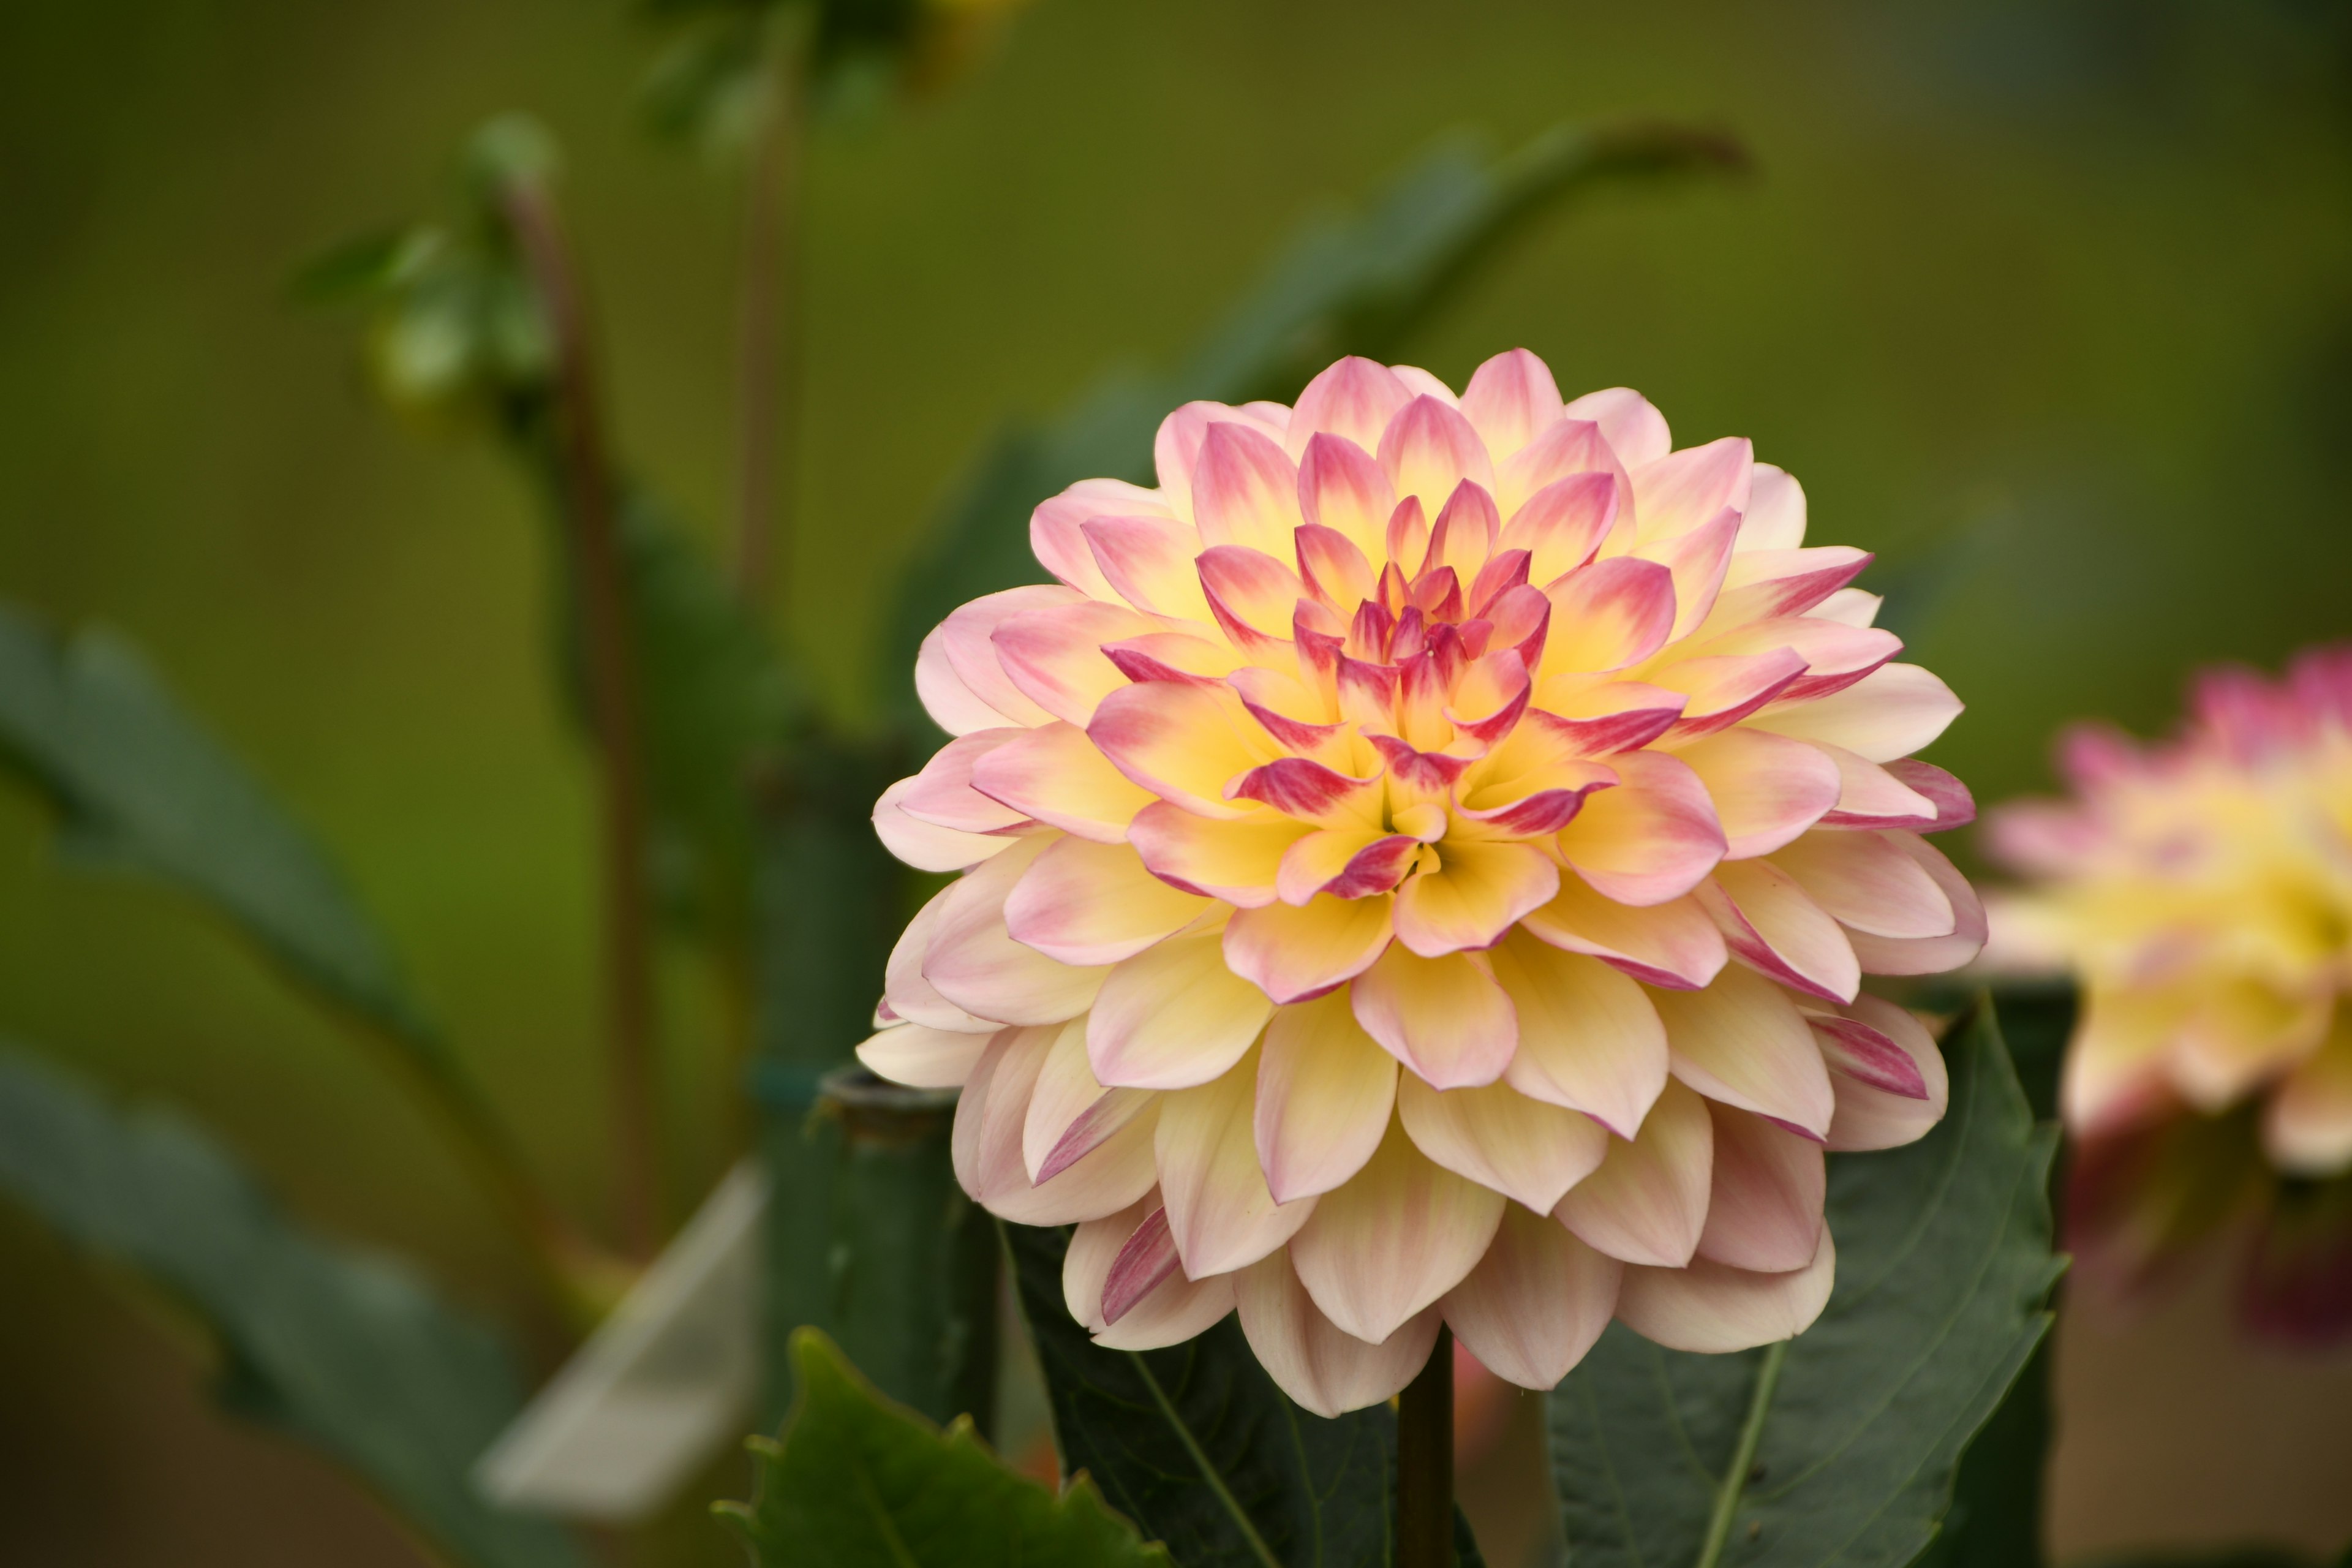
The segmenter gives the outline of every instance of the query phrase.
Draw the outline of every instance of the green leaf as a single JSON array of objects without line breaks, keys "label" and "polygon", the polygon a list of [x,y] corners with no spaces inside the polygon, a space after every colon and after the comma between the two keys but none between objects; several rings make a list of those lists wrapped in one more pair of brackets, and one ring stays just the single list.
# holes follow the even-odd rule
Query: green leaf
[{"label": "green leaf", "polygon": [[453,1310],[398,1265],[319,1239],[289,1221],[231,1155],[184,1120],[155,1111],[121,1115],[85,1087],[17,1049],[0,1047],[0,1188],[70,1241],[132,1270],[185,1305],[216,1334],[225,1356],[218,1394],[236,1412],[319,1447],[339,1461],[454,1558],[479,1568],[584,1568],[586,1557],[553,1525],[495,1511],[474,1492],[468,1473],[475,1459],[520,1406],[515,1363],[493,1332]]},{"label": "green leaf", "polygon": [[1171,1563],[1165,1549],[1143,1542],[1082,1476],[1057,1495],[1004,1466],[960,1417],[943,1429],[878,1395],[820,1331],[802,1328],[789,1345],[802,1393],[780,1441],[752,1440],[759,1475],[752,1503],[718,1505],[746,1543],[754,1568],[1110,1568]]},{"label": "green leaf", "polygon": [[[1528,220],[1566,198],[1615,180],[1740,165],[1743,154],[1726,137],[1672,126],[1628,125],[1591,129],[1557,127],[1507,157],[1493,158],[1468,136],[1441,141],[1356,216],[1326,216],[1307,225],[1175,375],[1106,382],[1048,427],[1009,430],[980,461],[905,583],[894,616],[886,668],[897,675],[911,668],[922,637],[958,605],[988,592],[1038,580],[1041,571],[1027,551],[1027,520],[1034,506],[1079,479],[1098,476],[1149,480],[1153,435],[1162,416],[1188,400],[1290,399],[1318,369],[1346,353],[1386,355],[1465,286]],[[901,712],[916,718],[910,682],[898,679]]]},{"label": "green leaf", "polygon": [[[1183,1568],[1350,1568],[1390,1562],[1397,1423],[1386,1405],[1328,1420],[1302,1410],[1285,1396],[1258,1364],[1233,1316],[1182,1346],[1139,1353],[1098,1348],[1066,1310],[1061,1282],[1066,1231],[1003,1225],[1024,1313],[1046,1379],[1064,1469],[1091,1473],[1111,1504],[1165,1543]],[[1478,1568],[1478,1551],[1457,1515],[1456,1549],[1461,1568]]]},{"label": "green leaf", "polygon": [[1550,1433],[1557,1489],[1578,1568],[1715,1568],[1716,1564],[1862,1568],[1908,1563],[1928,1545],[1949,1502],[1961,1448],[1990,1415],[2047,1330],[2046,1296],[2062,1266],[2053,1255],[2046,1180],[2057,1130],[2034,1123],[1988,1005],[1946,1042],[1952,1093],[1948,1116],[1927,1137],[1904,1150],[1832,1157],[1828,1212],[1839,1253],[1836,1288],[1821,1320],[1797,1341],[1737,1355],[1706,1356],[1664,1351],[1615,1324],[1550,1399]]},{"label": "green leaf", "polygon": [[443,1047],[408,989],[383,938],[313,841],[238,763],[181,708],[127,643],[102,628],[85,628],[65,638],[23,611],[0,603],[0,759],[51,799],[64,820],[64,846],[83,862],[137,870],[179,884],[226,915],[297,978],[393,1035],[439,1068],[447,1065]]}]

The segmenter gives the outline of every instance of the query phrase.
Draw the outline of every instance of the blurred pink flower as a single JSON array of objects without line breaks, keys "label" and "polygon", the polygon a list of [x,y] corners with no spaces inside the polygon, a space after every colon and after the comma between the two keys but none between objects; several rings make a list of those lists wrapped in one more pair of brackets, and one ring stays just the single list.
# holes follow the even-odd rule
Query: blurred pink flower
[{"label": "blurred pink flower", "polygon": [[2292,1336],[2322,1336],[2352,1327],[2352,1221],[2345,1198],[2315,1185],[2352,1172],[2352,1015],[2337,1005],[2352,976],[2352,647],[2305,652],[2279,682],[2234,668],[2207,671],[2193,684],[2189,721],[2175,739],[2145,746],[2111,729],[2081,727],[2062,739],[2059,762],[2074,798],[2011,803],[1989,816],[1985,847],[2029,885],[1995,900],[1988,963],[2008,970],[2068,970],[2080,981],[2081,1010],[2063,1073],[2062,1112],[2082,1145],[2070,1194],[2069,1227],[2090,1265],[2129,1279],[2147,1275],[2273,1194],[2246,1304],[2256,1319]]},{"label": "blurred pink flower", "polygon": [[877,805],[877,829],[903,860],[964,875],[919,912],[898,947],[867,1065],[906,1083],[962,1086],[954,1148],[966,1190],[1010,1221],[1078,1225],[1065,1272],[1069,1310],[1107,1345],[1140,1349],[1183,1341],[1235,1310],[1258,1358],[1299,1404],[1327,1415],[1386,1400],[1423,1364],[1442,1320],[1496,1373],[1528,1388],[1555,1384],[1614,1315],[1664,1345],[1728,1351],[1796,1334],[1821,1310],[1834,1265],[1822,1215],[1825,1148],[1880,1148],[1915,1139],[1943,1113],[1946,1072],[1928,1034],[1903,1010],[1857,992],[1861,974],[1939,972],[1976,954],[1982,910],[1965,881],[1918,835],[1970,819],[1967,791],[1908,754],[1937,736],[1960,704],[1871,621],[1878,600],[1847,585],[1870,557],[1847,547],[1803,548],[1803,492],[1736,437],[1675,452],[1659,412],[1622,388],[1563,402],[1544,363],[1520,350],[1485,363],[1459,396],[1424,371],[1343,359],[1285,405],[1186,405],[1158,433],[1158,489],[1089,479],[1036,509],[1031,542],[1056,583],[993,594],[957,611],[925,641],[915,679],[930,714],[956,738]]}]

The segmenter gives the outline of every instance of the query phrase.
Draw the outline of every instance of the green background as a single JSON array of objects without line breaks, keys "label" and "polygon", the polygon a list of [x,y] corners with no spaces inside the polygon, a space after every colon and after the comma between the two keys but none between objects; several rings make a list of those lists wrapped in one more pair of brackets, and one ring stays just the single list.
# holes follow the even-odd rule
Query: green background
[{"label": "green background", "polygon": [[[2352,413],[2352,83],[2343,9],[2307,0],[2222,4],[1429,5],[1044,0],[950,92],[821,132],[811,153],[803,521],[779,625],[845,711],[907,675],[869,661],[889,578],[978,444],[1010,416],[1055,409],[1106,366],[1173,359],[1311,204],[1362,192],[1439,131],[1467,124],[1511,145],[1558,120],[1639,111],[1720,122],[1748,141],[1759,172],[1742,183],[1625,192],[1541,224],[1412,348],[1450,380],[1514,343],[1544,354],[1567,389],[1636,384],[1688,443],[1738,432],[1806,483],[1815,540],[1876,549],[1891,622],[1970,705],[1935,756],[1990,798],[2044,784],[2053,726],[2091,713],[2160,726],[2189,666],[2352,632],[2344,467]],[[346,861],[443,1017],[557,1185],[593,1213],[602,1200],[588,778],[547,682],[543,527],[519,482],[478,445],[395,426],[363,391],[346,324],[289,305],[283,279],[322,244],[437,206],[450,149],[488,113],[529,108],[563,138],[625,450],[707,522],[722,510],[729,451],[734,195],[725,178],[645,139],[631,100],[652,43],[619,5],[467,0],[366,5],[126,2],[0,9],[0,594],[122,626]],[[48,867],[41,813],[13,793],[0,805],[0,1026],[125,1089],[179,1101],[226,1133],[309,1217],[427,1260],[465,1298],[533,1327],[519,1268],[426,1125],[350,1044],[184,903]],[[177,1351],[27,1223],[0,1218],[0,1553],[50,1563],[402,1561],[401,1548],[313,1466],[198,1415]],[[729,1157],[708,999],[683,968],[667,978],[677,1205]]]}]

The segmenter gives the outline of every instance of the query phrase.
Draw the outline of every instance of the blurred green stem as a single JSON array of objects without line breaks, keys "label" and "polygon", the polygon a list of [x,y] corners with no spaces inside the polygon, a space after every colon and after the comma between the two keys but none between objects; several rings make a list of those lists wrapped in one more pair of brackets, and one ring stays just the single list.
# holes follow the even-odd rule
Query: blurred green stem
[{"label": "blurred green stem", "polygon": [[789,594],[796,492],[798,375],[801,350],[799,311],[799,232],[804,110],[803,47],[792,19],[781,23],[766,71],[766,99],[748,158],[744,203],[738,350],[738,450],[735,571],[738,589],[748,603]]},{"label": "blurred green stem", "polygon": [[1768,1346],[1761,1360],[1748,1411],[1730,1465],[1720,1484],[1696,1568],[1716,1568],[1726,1550],[1744,1492],[1750,1479],[1765,1424],[1790,1342],[1780,1340]]},{"label": "blurred green stem", "polygon": [[658,1247],[658,1156],[653,1052],[653,988],[647,816],[636,652],[619,545],[613,479],[602,437],[579,284],[552,199],[540,181],[514,176],[499,191],[500,207],[545,314],[554,353],[553,401],[546,437],[571,545],[577,591],[579,650],[586,697],[602,758],[604,954],[613,1148],[620,1231],[628,1252],[648,1258]]},{"label": "blurred green stem", "polygon": [[1396,1560],[1400,1568],[1454,1568],[1453,1343],[1450,1330],[1441,1327],[1425,1365],[1402,1392],[1398,1407],[1398,1485],[1396,1507]]}]

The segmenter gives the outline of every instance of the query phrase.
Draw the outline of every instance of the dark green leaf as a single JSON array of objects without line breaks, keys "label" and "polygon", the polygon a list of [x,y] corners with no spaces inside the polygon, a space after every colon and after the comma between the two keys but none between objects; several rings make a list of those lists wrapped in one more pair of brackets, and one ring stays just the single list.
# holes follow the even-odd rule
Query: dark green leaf
[{"label": "dark green leaf", "polygon": [[383,940],[321,851],[229,754],[176,703],[127,643],[102,629],[86,628],[64,639],[24,612],[0,604],[0,757],[50,798],[63,817],[66,847],[84,860],[142,871],[178,883],[223,912],[296,976],[403,1040],[440,1069],[446,1060]]},{"label": "dark green leaf", "polygon": [[755,1568],[1108,1568],[1170,1563],[1164,1549],[1144,1543],[1081,1476],[1058,1495],[1004,1466],[961,1417],[943,1429],[879,1396],[820,1331],[802,1328],[790,1342],[801,1395],[780,1441],[753,1440],[759,1476],[752,1503],[719,1505],[745,1542]]},{"label": "dark green leaf", "polygon": [[184,1303],[218,1336],[225,1362],[219,1394],[231,1409],[325,1450],[457,1560],[484,1568],[583,1568],[586,1558],[551,1524],[496,1512],[475,1493],[467,1475],[475,1459],[520,1406],[514,1363],[495,1335],[441,1301],[398,1265],[325,1242],[290,1223],[228,1153],[185,1121],[152,1111],[123,1116],[84,1088],[18,1050],[0,1048],[0,1188],[73,1243],[127,1267]]},{"label": "dark green leaf", "polygon": [[[1948,1041],[1951,1110],[1929,1136],[1905,1150],[1832,1158],[1828,1209],[1839,1255],[1836,1289],[1820,1321],[1794,1342],[1736,1355],[1700,1356],[1664,1351],[1615,1324],[1551,1398],[1551,1444],[1564,1523],[1579,1568],[1744,1564],[1863,1568],[1908,1563],[1927,1545],[1948,1505],[1961,1448],[1990,1415],[2047,1329],[2044,1301],[2061,1265],[2053,1256],[2046,1180],[2056,1129],[2034,1123],[1988,1005]],[[1751,1422],[1759,1436],[1752,1469],[1733,1461]]]},{"label": "dark green leaf", "polygon": [[961,602],[1042,575],[1027,549],[1026,520],[1035,504],[1086,477],[1149,478],[1153,434],[1161,416],[1187,400],[1289,399],[1320,367],[1347,353],[1387,354],[1442,305],[1530,218],[1557,201],[1614,179],[1739,164],[1739,149],[1723,137],[1675,127],[1634,125],[1598,129],[1556,128],[1508,157],[1492,158],[1469,138],[1447,139],[1403,174],[1361,214],[1310,223],[1176,375],[1106,383],[1048,428],[1010,430],[979,463],[903,586],[886,657],[902,713],[916,713],[908,679],[921,637]]},{"label": "dark green leaf", "polygon": [[[1390,1562],[1396,1441],[1394,1415],[1385,1405],[1328,1420],[1303,1411],[1283,1395],[1257,1363],[1231,1315],[1192,1342],[1139,1354],[1097,1348],[1065,1306],[1061,1280],[1066,1233],[1006,1224],[1004,1229],[1024,1312],[1046,1379],[1063,1466],[1092,1475],[1111,1504],[1167,1545],[1183,1568],[1348,1568]],[[1463,1568],[1477,1568],[1477,1550],[1457,1519],[1457,1552]]]}]

